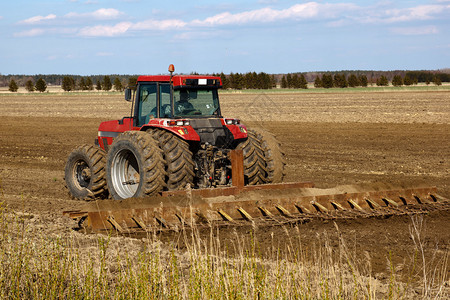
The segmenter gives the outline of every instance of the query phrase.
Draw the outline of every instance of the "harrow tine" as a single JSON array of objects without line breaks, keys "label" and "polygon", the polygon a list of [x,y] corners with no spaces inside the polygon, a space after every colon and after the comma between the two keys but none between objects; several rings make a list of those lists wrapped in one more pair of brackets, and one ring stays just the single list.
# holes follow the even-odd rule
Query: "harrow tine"
[{"label": "harrow tine", "polygon": [[311,201],[311,203],[317,211],[318,212],[328,213],[328,209],[319,203],[315,201]]},{"label": "harrow tine", "polygon": [[115,219],[114,217],[110,215],[110,216],[107,217],[107,221],[111,223],[111,224],[118,232],[123,233],[124,231],[124,230],[121,226]]},{"label": "harrow tine", "polygon": [[219,209],[218,212],[219,214],[225,221],[234,222],[233,218],[226,213],[226,212],[221,209]]},{"label": "harrow tine", "polygon": [[284,216],[290,218],[292,218],[292,216],[290,212],[280,205],[276,205],[275,208]]},{"label": "harrow tine", "polygon": [[138,226],[142,229],[147,232],[148,230],[147,226],[145,224],[142,220],[142,219],[136,216],[132,216],[132,220],[134,220]]},{"label": "harrow tine", "polygon": [[335,210],[340,210],[344,211],[346,210],[342,205],[335,201],[330,201],[330,202],[333,206]]},{"label": "harrow tine", "polygon": [[374,210],[374,209],[378,209],[382,207],[377,203],[369,198],[365,198],[366,201],[370,207],[370,208]]},{"label": "harrow tine", "polygon": [[356,209],[362,212],[364,212],[366,211],[354,201],[355,200],[349,199],[348,202],[352,208],[352,209]]},{"label": "harrow tine", "polygon": [[258,208],[261,212],[263,216],[268,217],[273,217],[273,215],[270,211],[263,207],[259,206],[258,207]]},{"label": "harrow tine", "polygon": [[382,199],[386,204],[388,206],[390,205],[396,208],[400,207],[399,206],[399,204],[393,200],[389,198],[382,198]]},{"label": "harrow tine", "polygon": [[240,212],[244,219],[246,219],[248,221],[253,221],[253,219],[248,212],[247,212],[241,207],[240,206],[237,210]]},{"label": "harrow tine", "polygon": [[295,204],[295,206],[301,214],[311,214],[311,211],[305,207],[299,204]]}]

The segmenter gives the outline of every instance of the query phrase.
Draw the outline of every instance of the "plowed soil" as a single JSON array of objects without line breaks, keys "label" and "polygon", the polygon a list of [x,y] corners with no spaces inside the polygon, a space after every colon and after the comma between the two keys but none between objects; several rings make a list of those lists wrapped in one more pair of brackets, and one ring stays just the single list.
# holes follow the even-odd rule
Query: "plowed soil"
[{"label": "plowed soil", "polygon": [[[387,182],[392,184],[437,186],[441,195],[450,199],[450,92],[385,92],[375,93],[344,93],[238,94],[224,93],[221,97],[222,115],[241,118],[248,127],[261,127],[272,132],[280,141],[287,155],[287,181],[313,181],[317,187],[328,188],[338,185]],[[36,227],[51,234],[62,234],[71,230],[75,222],[62,216],[62,211],[79,209],[81,202],[70,198],[64,185],[64,165],[69,152],[79,144],[93,144],[100,121],[120,118],[129,114],[130,106],[118,95],[42,95],[38,94],[12,95],[1,94],[0,102],[0,199],[16,212],[29,215]],[[391,252],[394,264],[401,264],[405,258],[412,255],[413,242],[410,235],[411,220],[409,216],[394,216],[388,219],[361,219],[324,222],[320,220],[298,225],[296,230],[290,231],[280,227],[261,227],[256,230],[256,238],[264,251],[272,247],[312,247],[326,236],[334,246],[341,234],[356,253],[369,253],[374,275],[384,279],[389,273],[388,253]],[[423,237],[429,256],[435,248],[448,254],[450,243],[450,211],[439,211],[424,216]],[[233,242],[236,234],[245,237],[253,228],[241,227],[231,231],[221,228],[219,236],[225,245]],[[175,234],[160,237],[169,243],[177,239]]]}]

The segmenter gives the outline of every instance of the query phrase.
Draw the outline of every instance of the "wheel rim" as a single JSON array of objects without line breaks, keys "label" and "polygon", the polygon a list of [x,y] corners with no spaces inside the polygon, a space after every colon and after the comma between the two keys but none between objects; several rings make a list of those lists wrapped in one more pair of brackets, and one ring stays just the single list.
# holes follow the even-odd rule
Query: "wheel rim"
[{"label": "wheel rim", "polygon": [[74,165],[73,170],[73,176],[75,179],[75,183],[80,189],[83,188],[88,188],[90,184],[91,180],[91,171],[89,166],[86,161],[82,160],[78,160]]},{"label": "wheel rim", "polygon": [[117,194],[123,199],[133,197],[138,189],[140,180],[139,165],[134,154],[128,150],[123,150],[116,153],[111,163],[111,175],[113,187]]}]

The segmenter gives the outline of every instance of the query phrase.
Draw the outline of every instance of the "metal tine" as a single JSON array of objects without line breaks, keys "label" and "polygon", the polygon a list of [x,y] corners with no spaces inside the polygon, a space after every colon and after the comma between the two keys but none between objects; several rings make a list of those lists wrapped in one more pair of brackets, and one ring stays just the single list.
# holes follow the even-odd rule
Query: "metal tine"
[{"label": "metal tine", "polygon": [[389,206],[389,204],[394,207],[397,208],[399,207],[399,204],[393,200],[388,198],[382,198],[382,200],[387,204],[385,205]]},{"label": "metal tine", "polygon": [[369,198],[365,198],[366,201],[369,205],[371,209],[379,209],[382,207],[379,204]]},{"label": "metal tine", "polygon": [[219,214],[225,221],[234,222],[234,219],[230,216],[224,211],[221,209],[219,209],[218,212]]},{"label": "metal tine", "polygon": [[335,209],[336,210],[340,210],[345,211],[346,209],[339,203],[335,201],[330,201],[330,202]]},{"label": "metal tine", "polygon": [[122,227],[115,219],[112,215],[111,215],[107,217],[107,221],[111,223],[110,224],[119,232],[122,233],[124,232],[124,229]]},{"label": "metal tine", "polygon": [[242,207],[238,207],[240,208],[236,209],[240,212],[244,219],[246,219],[248,221],[252,221],[253,219],[249,213],[245,211]]},{"label": "metal tine", "polygon": [[158,223],[158,224],[167,229],[169,229],[170,228],[166,221],[161,217],[155,216],[155,218]]},{"label": "metal tine", "polygon": [[349,198],[348,202],[353,209],[356,209],[362,212],[365,212],[365,210],[360,207],[354,200],[350,199]]},{"label": "metal tine", "polygon": [[295,204],[295,206],[298,210],[300,213],[305,214],[311,214],[311,211],[305,207],[299,204]]},{"label": "metal tine", "polygon": [[270,211],[263,207],[259,206],[258,207],[258,208],[261,212],[263,216],[270,217],[271,217],[272,219],[273,215]]},{"label": "metal tine", "polygon": [[140,218],[136,216],[132,216],[132,220],[135,221],[135,222],[139,227],[145,231],[148,231],[148,228],[141,218]]},{"label": "metal tine", "polygon": [[319,203],[315,201],[311,201],[311,203],[315,208],[318,212],[327,213],[328,213],[328,209]]},{"label": "metal tine", "polygon": [[292,216],[290,212],[280,205],[276,205],[275,207],[283,216],[291,218]]}]

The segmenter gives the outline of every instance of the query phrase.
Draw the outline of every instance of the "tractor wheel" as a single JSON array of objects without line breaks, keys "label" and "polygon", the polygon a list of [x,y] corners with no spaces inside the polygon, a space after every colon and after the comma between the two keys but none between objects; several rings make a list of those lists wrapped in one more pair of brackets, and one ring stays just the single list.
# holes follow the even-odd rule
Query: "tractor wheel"
[{"label": "tractor wheel", "polygon": [[236,149],[240,149],[243,150],[244,162],[244,173],[245,183],[249,185],[254,185],[261,184],[265,183],[266,173],[266,168],[265,163],[264,152],[256,135],[252,130],[248,130],[248,138],[237,146]]},{"label": "tractor wheel", "polygon": [[167,189],[170,190],[184,189],[188,183],[192,186],[195,173],[194,172],[194,168],[193,155],[189,148],[189,144],[185,141],[173,134],[164,130],[152,129],[150,131],[153,136],[159,143],[160,148],[163,150],[163,155],[165,162],[166,179]]},{"label": "tractor wheel", "polygon": [[152,196],[157,194],[162,191],[165,185],[164,180],[165,175],[164,166],[164,161],[162,156],[162,152],[159,148],[157,143],[152,136],[145,132],[135,131],[129,131],[122,134],[117,137],[112,144],[106,158],[106,178],[109,191],[113,199],[119,200],[134,197]]},{"label": "tractor wheel", "polygon": [[81,199],[85,199],[99,197],[105,197],[107,193],[105,174],[105,160],[106,152],[99,147],[91,145],[84,145],[76,148],[69,154],[65,169],[65,179],[66,185],[70,193],[74,198]]},{"label": "tractor wheel", "polygon": [[286,163],[285,154],[282,150],[279,142],[273,134],[267,131],[260,129],[253,129],[257,136],[263,150],[266,164],[267,175],[266,180],[267,183],[282,183],[285,175],[285,167]]}]

